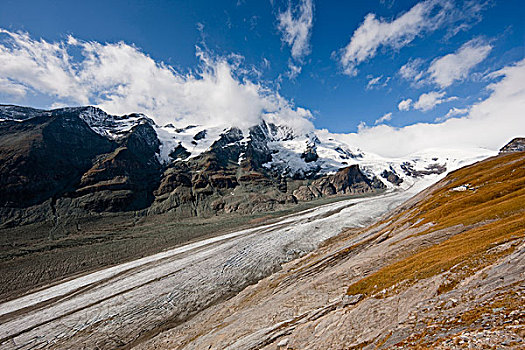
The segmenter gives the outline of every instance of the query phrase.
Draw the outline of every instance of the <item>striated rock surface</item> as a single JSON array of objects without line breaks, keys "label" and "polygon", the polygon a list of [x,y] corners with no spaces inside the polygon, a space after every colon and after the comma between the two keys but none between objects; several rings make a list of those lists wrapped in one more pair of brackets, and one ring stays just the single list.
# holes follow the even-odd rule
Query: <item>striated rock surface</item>
[{"label": "striated rock surface", "polygon": [[[476,348],[520,349],[525,343],[525,196],[523,184],[525,180],[525,151],[498,156],[451,173],[443,180],[412,198],[371,226],[361,230],[351,229],[329,240],[320,249],[284,266],[282,270],[246,289],[232,299],[211,307],[180,326],[175,327],[136,347],[140,349],[426,349],[453,349]],[[465,184],[472,190],[460,191],[453,190]]]}]

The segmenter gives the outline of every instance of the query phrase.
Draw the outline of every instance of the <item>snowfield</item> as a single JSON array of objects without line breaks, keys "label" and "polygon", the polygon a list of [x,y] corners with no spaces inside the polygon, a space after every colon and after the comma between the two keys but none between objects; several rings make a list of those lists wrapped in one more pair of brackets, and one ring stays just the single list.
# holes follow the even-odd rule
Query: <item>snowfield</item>
[{"label": "snowfield", "polygon": [[54,285],[10,301],[0,304],[0,349],[29,349],[54,347],[67,348],[113,348],[127,344],[131,344],[160,330],[182,322],[192,315],[216,302],[233,295],[244,288],[277,270],[281,264],[313,250],[323,241],[350,227],[363,227],[443,176],[430,176],[403,191],[392,191],[373,197],[343,200],[284,217],[276,223],[239,231],[193,243],[131,262],[108,268]]}]

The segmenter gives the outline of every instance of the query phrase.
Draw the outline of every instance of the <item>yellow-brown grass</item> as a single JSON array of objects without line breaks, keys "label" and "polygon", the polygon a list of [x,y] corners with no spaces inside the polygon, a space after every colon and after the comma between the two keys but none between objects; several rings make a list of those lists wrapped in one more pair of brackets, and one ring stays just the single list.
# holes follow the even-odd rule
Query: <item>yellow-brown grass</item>
[{"label": "yellow-brown grass", "polygon": [[[449,174],[445,180],[448,184],[440,187],[418,203],[417,208],[397,217],[404,217],[391,225],[397,228],[408,223],[414,228],[426,224],[433,224],[419,234],[428,233],[460,224],[465,226],[465,231],[452,237],[441,243],[428,248],[386,267],[367,277],[351,285],[347,290],[347,294],[361,294],[370,295],[387,288],[400,284],[407,286],[418,280],[430,277],[461,265],[462,277],[469,275],[512,251],[513,247],[503,250],[495,250],[491,253],[488,249],[525,236],[525,153],[521,152],[492,158]],[[461,192],[451,190],[456,187],[465,184],[474,189]],[[443,286],[440,291],[444,292],[454,287],[455,281]]]},{"label": "yellow-brown grass", "polygon": [[[433,227],[425,232],[429,232],[459,224],[468,225],[475,224],[483,221],[504,217],[516,212],[523,212],[525,208],[525,153],[521,152],[493,158],[458,170],[450,174],[444,181],[451,181],[446,185],[433,192],[430,197],[418,205],[418,210],[414,211],[406,221],[415,222],[421,219],[416,226],[420,226],[427,223],[435,223]],[[451,190],[454,188],[468,183],[471,190],[460,192]]]}]

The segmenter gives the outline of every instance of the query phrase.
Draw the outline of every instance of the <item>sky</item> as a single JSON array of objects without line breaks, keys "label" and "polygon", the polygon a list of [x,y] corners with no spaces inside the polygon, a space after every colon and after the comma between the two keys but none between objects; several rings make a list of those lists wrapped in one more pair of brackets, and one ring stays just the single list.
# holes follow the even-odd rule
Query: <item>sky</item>
[{"label": "sky", "polygon": [[[420,147],[461,146],[497,147],[505,139],[525,132],[525,78],[525,8],[521,0],[383,0],[339,1],[294,0],[170,1],[143,0],[111,1],[51,1],[3,0],[0,4],[0,103],[25,105],[42,108],[82,105],[97,105],[110,113],[121,114],[135,112],[146,113],[161,124],[207,123],[254,124],[263,117],[286,121],[298,127],[322,129],[347,135],[348,140],[381,154],[398,155]],[[462,140],[461,134],[479,133]],[[421,140],[414,144],[414,134]],[[510,129],[499,124],[514,125]]]}]

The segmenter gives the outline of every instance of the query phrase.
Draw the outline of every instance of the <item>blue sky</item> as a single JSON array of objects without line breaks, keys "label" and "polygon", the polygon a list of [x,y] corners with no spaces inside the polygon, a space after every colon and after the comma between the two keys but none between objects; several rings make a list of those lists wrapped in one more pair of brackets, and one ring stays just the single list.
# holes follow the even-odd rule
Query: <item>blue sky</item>
[{"label": "blue sky", "polygon": [[[240,0],[226,1],[43,1],[3,0],[0,6],[0,42],[9,54],[27,44],[31,46],[40,40],[66,48],[73,63],[67,69],[76,69],[75,64],[85,60],[80,48],[70,45],[69,36],[84,43],[114,44],[123,42],[180,74],[196,74],[202,68],[203,58],[195,53],[201,49],[209,60],[216,61],[225,58],[232,76],[242,82],[246,78],[271,90],[296,107],[303,107],[311,112],[315,128],[326,128],[333,132],[355,132],[362,123],[371,126],[384,123],[398,128],[420,122],[438,123],[448,118],[467,114],[469,107],[491,95],[486,86],[495,82],[489,74],[519,61],[525,57],[525,8],[521,0],[467,1],[433,0],[421,1],[383,0],[349,1],[317,1],[313,0],[285,1]],[[10,70],[0,68],[0,102],[45,107],[89,103],[112,107],[111,103],[99,103],[109,94],[106,86],[79,99],[55,87],[48,81],[35,82],[23,75],[24,68],[16,67]],[[14,44],[12,35],[27,35]],[[83,90],[82,86],[66,82],[72,89]],[[12,61],[19,57],[10,55],[3,58]],[[301,71],[292,74],[292,67]],[[405,108],[398,106],[403,100]],[[93,80],[101,75],[91,75]]]}]

